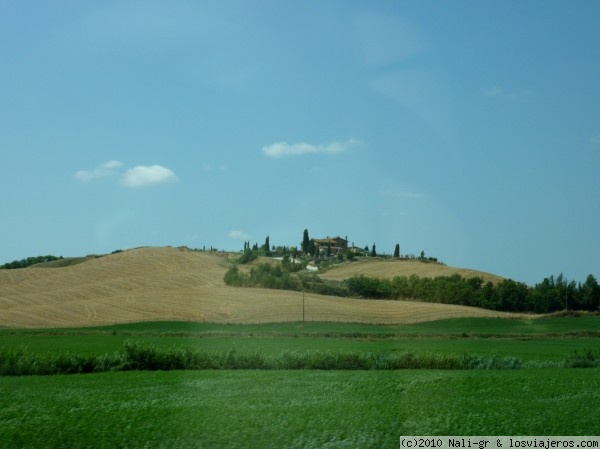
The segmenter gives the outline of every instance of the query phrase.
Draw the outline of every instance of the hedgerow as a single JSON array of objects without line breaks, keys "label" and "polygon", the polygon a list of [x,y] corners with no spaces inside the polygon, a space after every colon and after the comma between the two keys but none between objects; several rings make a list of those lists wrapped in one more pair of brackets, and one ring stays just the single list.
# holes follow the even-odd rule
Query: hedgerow
[{"label": "hedgerow", "polygon": [[[32,354],[24,347],[14,350],[0,349],[0,376],[78,374],[114,371],[233,370],[244,369],[261,370],[381,370],[421,369],[458,370],[504,369],[517,369],[525,367],[521,361],[513,357],[502,357],[494,355],[465,354],[398,353],[381,352],[307,351],[286,351],[273,355],[268,355],[258,352],[240,352],[233,350],[226,352],[201,352],[182,347],[163,348],[137,341],[126,341],[122,350],[113,354],[83,354],[66,353],[47,355]],[[570,354],[564,361],[563,366],[570,368],[600,367],[600,352],[585,350]]]}]

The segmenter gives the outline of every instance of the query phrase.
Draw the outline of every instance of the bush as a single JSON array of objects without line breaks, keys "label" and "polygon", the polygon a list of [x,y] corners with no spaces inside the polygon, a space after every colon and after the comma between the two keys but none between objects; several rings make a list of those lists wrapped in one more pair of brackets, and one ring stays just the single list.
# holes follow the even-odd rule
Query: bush
[{"label": "bush", "polygon": [[[522,367],[521,361],[514,358],[505,358],[467,354],[459,355],[401,353],[395,354],[387,352],[289,351],[284,351],[276,355],[268,355],[258,352],[239,352],[234,349],[225,353],[213,352],[198,352],[183,347],[161,348],[143,342],[127,340],[122,351],[111,355],[87,355],[64,353],[47,356],[29,354],[25,347],[14,350],[0,350],[0,375],[7,376],[75,374],[115,371],[147,370],[152,371],[190,370],[257,369],[264,370],[277,369],[281,370],[302,369],[335,370],[389,370],[412,369],[517,369]],[[581,354],[575,352],[564,364],[569,367],[599,367],[600,353],[591,351],[585,351]]]},{"label": "bush", "polygon": [[464,354],[462,358],[462,369],[474,369],[479,370],[483,369],[487,370],[508,369],[519,369],[523,367],[522,361],[513,357],[500,357],[495,355],[487,356]]},{"label": "bush", "polygon": [[386,279],[378,279],[361,275],[359,276],[355,276],[346,280],[345,283],[348,290],[351,295],[355,295],[363,298],[382,299],[390,299],[392,296],[392,291],[391,282]]},{"label": "bush", "polygon": [[258,256],[255,251],[248,249],[239,257],[238,262],[241,264],[246,264],[251,262],[255,260]]},{"label": "bush", "polygon": [[600,351],[595,351],[590,349],[586,349],[581,352],[577,351],[573,351],[564,361],[564,366],[568,368],[591,368],[600,367]]},{"label": "bush", "polygon": [[245,276],[239,272],[239,268],[236,266],[231,266],[226,273],[224,277],[224,281],[226,285],[235,286],[243,286],[245,283]]}]

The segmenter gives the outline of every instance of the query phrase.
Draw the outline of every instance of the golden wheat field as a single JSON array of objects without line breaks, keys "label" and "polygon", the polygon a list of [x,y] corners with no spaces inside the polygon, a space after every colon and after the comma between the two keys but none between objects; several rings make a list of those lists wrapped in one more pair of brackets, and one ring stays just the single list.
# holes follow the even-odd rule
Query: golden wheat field
[{"label": "golden wheat field", "polygon": [[435,263],[424,263],[419,261],[407,260],[394,260],[372,259],[371,260],[339,265],[328,270],[321,275],[322,278],[333,280],[343,280],[353,276],[363,275],[372,277],[383,278],[392,278],[396,276],[408,276],[415,275],[421,277],[427,277],[450,276],[457,274],[463,277],[481,277],[485,282],[490,281],[494,283],[502,282],[503,278],[492,274],[470,269],[451,267]]},{"label": "golden wheat field", "polygon": [[[230,323],[255,323],[297,321],[302,319],[302,293],[277,290],[228,287],[224,284],[223,277],[229,265],[227,254],[191,251],[184,248],[161,247],[136,249],[92,259],[76,265],[59,268],[30,268],[0,271],[0,326],[24,328],[90,326],[141,321],[172,320]],[[372,323],[407,323],[453,317],[473,317],[510,316],[509,314],[468,307],[414,302],[352,299],[306,294],[304,299],[306,320]],[[348,266],[326,272],[327,278],[340,278]]]}]

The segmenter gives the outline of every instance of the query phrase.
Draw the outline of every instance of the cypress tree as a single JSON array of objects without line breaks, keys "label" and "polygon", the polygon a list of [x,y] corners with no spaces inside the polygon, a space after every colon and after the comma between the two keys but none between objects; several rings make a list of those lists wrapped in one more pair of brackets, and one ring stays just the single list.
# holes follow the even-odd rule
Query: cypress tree
[{"label": "cypress tree", "polygon": [[309,234],[307,229],[305,229],[303,235],[302,248],[301,248],[303,253],[308,253],[309,251],[309,247],[310,243]]}]

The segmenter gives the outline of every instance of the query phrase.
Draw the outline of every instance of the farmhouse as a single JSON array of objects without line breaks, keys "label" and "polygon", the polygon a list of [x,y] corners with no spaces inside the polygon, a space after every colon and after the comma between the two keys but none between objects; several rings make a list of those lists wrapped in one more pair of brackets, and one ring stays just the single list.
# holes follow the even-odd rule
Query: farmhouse
[{"label": "farmhouse", "polygon": [[329,237],[321,239],[314,239],[315,246],[319,254],[329,251],[330,247],[331,254],[334,255],[345,252],[348,248],[348,242],[347,238],[342,238],[338,236],[338,237],[331,238]]}]

